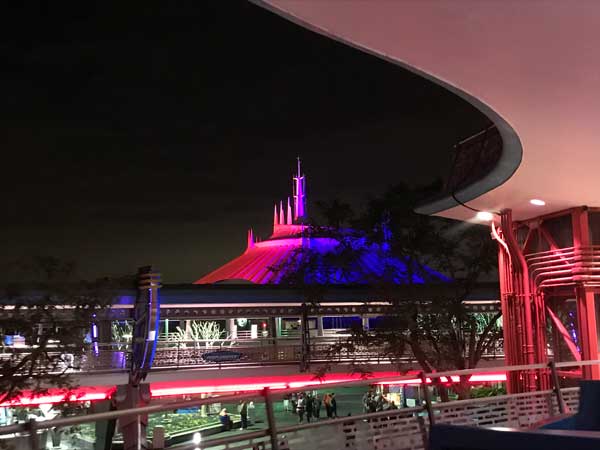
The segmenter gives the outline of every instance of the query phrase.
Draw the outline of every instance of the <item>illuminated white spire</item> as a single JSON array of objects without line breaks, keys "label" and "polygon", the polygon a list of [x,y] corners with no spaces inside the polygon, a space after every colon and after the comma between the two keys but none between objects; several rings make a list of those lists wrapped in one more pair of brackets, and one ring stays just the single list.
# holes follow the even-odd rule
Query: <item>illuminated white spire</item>
[{"label": "illuminated white spire", "polygon": [[285,216],[283,207],[283,203],[284,202],[280,201],[279,221],[280,226],[285,224]]},{"label": "illuminated white spire", "polygon": [[247,241],[247,251],[254,247],[255,240],[254,239],[253,230],[251,229],[248,230]]},{"label": "illuminated white spire", "polygon": [[306,217],[306,200],[305,191],[306,193],[305,177],[301,171],[301,164],[300,157],[297,157],[297,176],[293,177],[293,186],[294,208],[294,221],[296,222],[300,221]]},{"label": "illuminated white spire", "polygon": [[290,202],[290,197],[288,197],[287,200],[287,224],[290,225],[293,223],[292,216],[292,210]]}]

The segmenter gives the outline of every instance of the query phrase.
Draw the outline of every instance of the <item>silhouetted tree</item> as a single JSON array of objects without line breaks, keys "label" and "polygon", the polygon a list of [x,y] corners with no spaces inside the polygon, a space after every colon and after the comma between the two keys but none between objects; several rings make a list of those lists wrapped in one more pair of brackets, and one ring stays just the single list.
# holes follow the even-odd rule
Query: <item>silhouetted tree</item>
[{"label": "silhouetted tree", "polygon": [[[307,293],[311,292],[310,284],[317,280],[307,275],[321,271],[326,259],[333,263],[328,269],[352,272],[360,255],[350,243],[358,237],[377,245],[390,263],[379,277],[369,279],[370,291],[368,296],[389,302],[388,314],[380,319],[374,328],[366,330],[360,325],[353,327],[349,338],[332,346],[329,351],[332,357],[340,353],[352,355],[376,351],[381,358],[405,368],[407,358],[414,358],[425,372],[457,369],[468,369],[476,367],[486,351],[494,347],[502,335],[498,322],[501,313],[487,314],[475,313],[467,309],[465,302],[473,291],[474,286],[487,274],[493,272],[496,265],[496,248],[486,227],[456,222],[441,218],[421,215],[414,212],[416,205],[438,187],[430,186],[416,190],[401,184],[389,189],[381,196],[370,200],[364,213],[353,221],[353,233],[346,229],[326,228],[326,232],[342,244],[325,255],[316,253],[311,248],[299,249],[297,255],[274,269],[280,273],[283,281],[299,286]],[[443,285],[442,293],[435,298],[424,299],[406,294],[425,282],[437,282]],[[463,379],[455,387],[462,397],[468,396],[467,381]],[[365,371],[358,357],[353,364],[353,371]],[[405,283],[398,284],[398,271],[403,271],[401,278]],[[332,280],[321,278],[321,285]],[[319,373],[328,370],[326,366]]]},{"label": "silhouetted tree", "polygon": [[354,217],[354,212],[350,204],[344,202],[336,198],[332,202],[322,201],[315,202],[320,215],[324,217],[326,226],[333,227],[338,229],[349,224]]},{"label": "silhouetted tree", "polygon": [[[383,280],[376,281],[372,286],[379,298],[387,300],[392,306],[390,312],[371,330],[354,329],[350,338],[332,349],[333,352],[344,351],[344,346],[380,349],[382,356],[399,365],[410,354],[426,372],[475,368],[487,350],[494,348],[502,334],[498,321],[502,313],[484,314],[469,311],[465,303],[477,282],[496,268],[496,247],[486,227],[454,222],[446,219],[416,214],[414,210],[418,203],[432,191],[431,187],[414,191],[403,185],[398,185],[385,192],[383,196],[371,200],[365,213],[358,222],[376,242],[385,242],[391,254],[406,261],[408,286],[426,281],[429,270],[435,270],[450,278],[445,284],[444,294],[435,299],[406,299],[406,287]],[[461,397],[468,397],[469,388],[464,378],[455,387]]]},{"label": "silhouetted tree", "polygon": [[[90,331],[93,320],[112,300],[111,289],[117,284],[122,286],[123,280],[104,279],[93,282],[78,281],[75,275],[75,264],[52,257],[39,257],[25,263],[15,263],[6,268],[12,272],[12,278],[19,282],[7,283],[0,287],[0,338],[3,348],[0,364],[0,403],[14,398],[24,391],[32,391],[34,395],[43,393],[50,387],[64,389],[65,394],[75,386],[70,372],[78,369],[78,365],[85,350],[84,337]],[[6,346],[4,341],[16,335],[23,340],[23,346]]]}]

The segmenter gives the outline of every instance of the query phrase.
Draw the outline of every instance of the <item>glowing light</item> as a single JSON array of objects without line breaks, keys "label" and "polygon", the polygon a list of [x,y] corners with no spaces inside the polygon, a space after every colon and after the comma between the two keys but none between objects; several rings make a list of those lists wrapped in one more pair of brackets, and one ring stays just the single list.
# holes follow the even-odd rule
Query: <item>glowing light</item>
[{"label": "glowing light", "polygon": [[192,442],[197,445],[201,443],[201,434],[198,432],[197,432],[193,434],[193,437]]},{"label": "glowing light", "polygon": [[476,215],[477,220],[484,221],[489,221],[493,220],[493,216],[494,217],[492,213],[485,211],[479,211]]},{"label": "glowing light", "polygon": [[531,199],[530,202],[532,205],[539,206],[543,206],[547,203],[543,200],[539,199]]},{"label": "glowing light", "polygon": [[[506,381],[506,373],[491,373],[489,374],[475,374],[470,377],[468,381],[469,383],[488,382],[501,382]],[[382,385],[402,385],[406,384],[411,385],[422,383],[421,379],[415,378],[416,379],[400,380],[387,380],[376,383]],[[452,382],[456,383],[460,382],[460,377],[455,375],[448,377],[440,377],[440,381],[444,383]],[[428,384],[432,383],[431,379],[427,377],[426,382]]]},{"label": "glowing light", "polygon": [[499,373],[497,374],[476,374],[471,376],[469,380],[469,382],[473,383],[474,382],[497,382],[506,381],[506,374],[504,373]]},{"label": "glowing light", "polygon": [[[256,377],[247,377],[224,379],[217,381],[213,380],[210,384],[196,384],[192,379],[187,382],[177,381],[152,383],[151,394],[153,398],[160,397],[213,393],[254,392],[260,391],[267,387],[273,390],[277,390],[289,388],[301,388],[310,386],[329,385],[336,383],[361,380],[358,375],[346,375],[339,374],[320,380],[308,375]],[[26,392],[20,396],[7,402],[3,402],[0,406],[22,406],[63,403],[67,400],[77,402],[109,399],[116,388],[112,386],[99,387],[83,387],[68,393],[63,392],[59,389],[51,389],[46,395],[36,396]],[[388,378],[373,384],[386,385],[418,385],[422,383],[421,378],[403,379],[398,379],[398,374],[390,372],[375,372],[373,376],[379,378]],[[472,375],[468,381],[471,383],[498,382],[506,381],[506,373],[485,373]],[[460,377],[454,375],[449,377],[440,377],[442,382],[460,382]],[[432,380],[427,378],[426,383],[431,384]]]},{"label": "glowing light", "polygon": [[5,406],[27,406],[47,404],[56,404],[68,401],[73,402],[82,402],[109,399],[115,387],[99,387],[97,388],[80,388],[71,392],[60,392],[60,389],[50,389],[47,395],[34,395],[29,392],[25,392],[21,395],[8,401],[1,403],[0,407]]},{"label": "glowing light", "polygon": [[98,328],[96,323],[93,323],[91,332],[92,338],[93,352],[95,356],[99,356],[98,335]]}]

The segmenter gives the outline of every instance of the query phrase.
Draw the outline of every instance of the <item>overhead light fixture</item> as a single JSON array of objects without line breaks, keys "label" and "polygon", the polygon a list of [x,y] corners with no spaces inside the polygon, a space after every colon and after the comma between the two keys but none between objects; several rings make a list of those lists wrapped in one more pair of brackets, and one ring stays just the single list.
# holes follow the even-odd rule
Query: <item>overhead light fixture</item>
[{"label": "overhead light fixture", "polygon": [[476,218],[481,221],[489,221],[493,220],[493,214],[489,212],[485,211],[480,211],[478,212],[477,213]]},{"label": "overhead light fixture", "polygon": [[532,205],[539,206],[543,206],[547,203],[543,200],[539,199],[531,199],[530,202]]}]

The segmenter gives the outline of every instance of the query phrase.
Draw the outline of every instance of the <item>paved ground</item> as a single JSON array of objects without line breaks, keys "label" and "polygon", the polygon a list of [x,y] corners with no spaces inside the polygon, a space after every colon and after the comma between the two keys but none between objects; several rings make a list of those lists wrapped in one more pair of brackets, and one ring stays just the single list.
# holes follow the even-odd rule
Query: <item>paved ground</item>
[{"label": "paved ground", "polygon": [[[350,388],[339,388],[334,391],[336,395],[338,415],[340,417],[350,415],[355,415],[362,414],[362,397],[367,387],[352,387]],[[277,427],[281,427],[298,424],[299,420],[298,416],[291,412],[284,411],[282,401],[277,401],[274,406]],[[257,403],[254,410],[251,410],[250,417],[252,424],[247,431],[257,431],[267,428],[267,423],[265,409],[262,403]],[[242,435],[244,431],[236,429],[228,432],[222,432],[206,438],[207,440],[235,435]],[[325,409],[323,406],[321,409],[320,421],[327,420]],[[237,411],[237,405],[224,405],[229,411]],[[318,395],[322,399],[324,394],[332,391],[326,390],[319,390]]]}]

